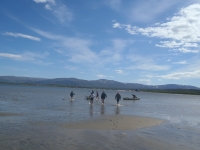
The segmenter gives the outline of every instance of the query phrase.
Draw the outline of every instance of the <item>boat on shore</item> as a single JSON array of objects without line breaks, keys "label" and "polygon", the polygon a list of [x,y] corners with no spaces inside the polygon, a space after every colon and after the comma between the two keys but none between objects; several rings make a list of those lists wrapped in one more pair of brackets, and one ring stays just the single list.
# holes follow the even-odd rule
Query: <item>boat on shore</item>
[{"label": "boat on shore", "polygon": [[130,98],[126,97],[122,99],[125,100],[140,100],[140,98],[135,97],[137,98]]}]

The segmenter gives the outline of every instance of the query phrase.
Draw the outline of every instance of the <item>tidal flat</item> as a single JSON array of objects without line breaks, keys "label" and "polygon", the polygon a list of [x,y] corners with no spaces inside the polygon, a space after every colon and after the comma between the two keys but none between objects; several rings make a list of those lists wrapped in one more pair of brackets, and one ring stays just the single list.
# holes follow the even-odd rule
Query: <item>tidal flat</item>
[{"label": "tidal flat", "polygon": [[[114,98],[116,90],[105,90],[108,97],[105,101],[105,105],[101,105],[101,100],[95,100],[93,105],[89,105],[89,101],[84,98],[90,94],[90,89],[67,88],[61,87],[47,87],[14,85],[0,85],[0,149],[11,150],[17,149],[24,150],[30,149],[49,150],[61,150],[68,149],[72,150],[87,149],[94,149],[99,150],[108,149],[122,149],[139,150],[143,149],[152,150],[170,149],[183,150],[198,150],[200,146],[199,138],[200,132],[200,124],[199,120],[200,110],[200,97],[196,95],[167,94],[157,93],[120,91],[121,97],[130,97],[132,93],[141,99],[137,101],[120,101],[120,106],[116,106],[116,102]],[[74,100],[70,101],[69,93],[73,90],[75,94]],[[102,90],[97,90],[101,94]]]}]

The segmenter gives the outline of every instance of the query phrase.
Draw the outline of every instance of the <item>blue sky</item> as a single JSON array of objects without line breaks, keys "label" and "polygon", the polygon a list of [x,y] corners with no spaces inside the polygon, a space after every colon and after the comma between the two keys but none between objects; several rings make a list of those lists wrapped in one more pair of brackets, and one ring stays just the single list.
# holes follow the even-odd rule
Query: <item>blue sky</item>
[{"label": "blue sky", "polygon": [[19,76],[49,78],[67,78],[71,77],[88,80],[105,79],[128,83],[138,83],[152,85],[173,84],[192,85],[200,87],[200,4],[199,0],[114,0],[67,0],[2,0],[0,3],[0,16],[1,20],[0,27],[0,76]]}]

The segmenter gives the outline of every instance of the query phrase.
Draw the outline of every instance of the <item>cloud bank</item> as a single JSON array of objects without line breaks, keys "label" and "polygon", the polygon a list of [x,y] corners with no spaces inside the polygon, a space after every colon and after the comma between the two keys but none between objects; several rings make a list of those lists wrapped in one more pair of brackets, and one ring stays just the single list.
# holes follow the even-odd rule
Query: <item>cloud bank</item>
[{"label": "cloud bank", "polygon": [[136,26],[133,26],[129,24],[122,24],[118,22],[114,22],[113,24],[113,28],[117,28],[124,29],[130,34],[141,34],[148,37],[152,37],[161,39],[160,43],[156,44],[157,47],[169,48],[173,51],[178,51],[184,53],[198,53],[199,51],[200,35],[200,4],[194,4],[187,7],[183,8],[176,14],[172,17],[167,19],[168,20],[164,23],[158,23],[152,26],[153,27],[140,28]]},{"label": "cloud bank", "polygon": [[152,76],[152,77],[166,79],[173,79],[177,80],[189,78],[194,78],[192,79],[196,78],[200,78],[200,70],[194,70],[196,71],[184,72],[178,72],[165,75],[156,76]]}]

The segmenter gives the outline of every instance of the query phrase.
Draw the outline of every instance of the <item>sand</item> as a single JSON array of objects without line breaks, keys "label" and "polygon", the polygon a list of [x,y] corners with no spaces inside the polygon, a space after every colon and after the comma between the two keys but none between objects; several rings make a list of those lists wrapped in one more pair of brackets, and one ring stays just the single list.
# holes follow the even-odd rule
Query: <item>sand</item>
[{"label": "sand", "polygon": [[[0,122],[2,126],[0,126],[0,149],[11,150],[17,149],[24,150],[30,149],[47,150],[67,150],[65,149],[76,150],[88,149],[103,150],[105,149],[110,150],[119,150],[123,149],[132,150],[146,149],[151,150],[170,149],[185,150],[191,149],[185,146],[176,145],[178,144],[176,142],[172,143],[165,139],[159,138],[156,132],[151,132],[150,127],[153,126],[157,126],[154,128],[159,128],[159,125],[166,121],[164,120],[152,118],[135,116],[123,115],[108,115],[98,116],[87,119],[80,121],[77,120],[71,123],[67,122],[55,122],[52,120],[39,120],[35,121],[31,119],[26,121],[23,119],[21,123],[13,123],[12,118],[12,114],[15,119],[20,118],[25,116],[17,116],[20,114],[8,113],[0,113]],[[136,130],[136,129],[144,128],[141,130]]]},{"label": "sand", "polygon": [[[62,123],[60,126],[67,129],[78,129],[97,130],[133,130],[137,129],[142,128],[159,125],[164,122],[164,120],[146,117],[135,116],[123,115],[105,115],[107,116],[102,116],[94,118],[78,121],[67,123]],[[23,114],[13,113],[5,112],[1,112],[0,115],[1,119],[3,117],[8,117],[12,116],[15,117],[19,116],[23,116]],[[38,126],[42,125],[43,127],[44,125],[49,126],[56,125],[56,124],[49,122],[48,123],[44,121],[40,121],[35,123],[33,121],[32,124],[33,126],[37,125]]]},{"label": "sand", "polygon": [[164,120],[152,118],[142,117],[137,116],[119,115],[108,115],[110,116],[105,116],[89,120],[79,122],[71,123],[64,124],[63,127],[70,129],[91,129],[96,130],[94,129],[103,130],[133,130],[137,129],[142,128],[153,126],[161,124]]}]

